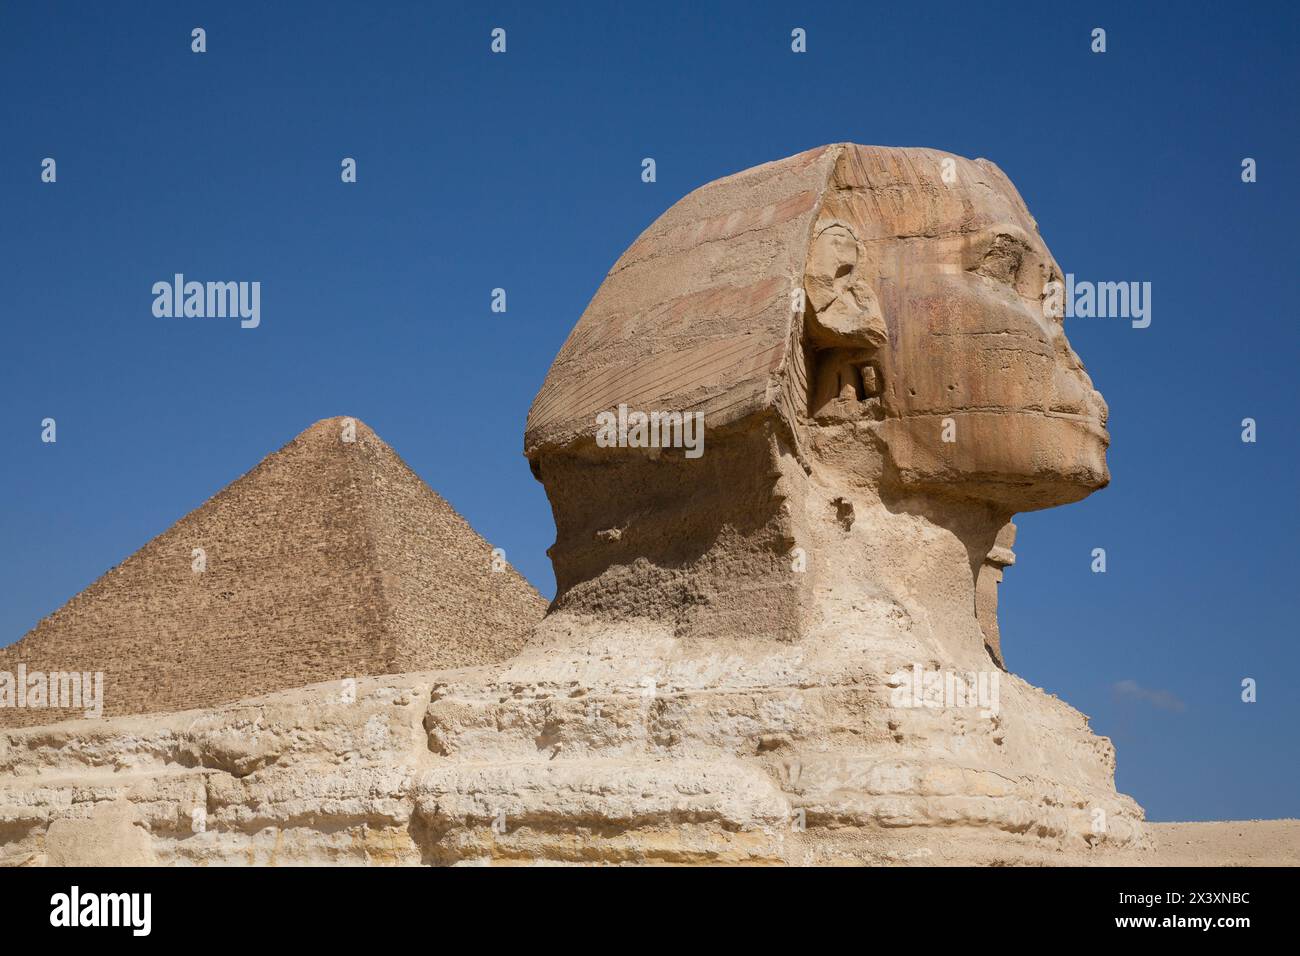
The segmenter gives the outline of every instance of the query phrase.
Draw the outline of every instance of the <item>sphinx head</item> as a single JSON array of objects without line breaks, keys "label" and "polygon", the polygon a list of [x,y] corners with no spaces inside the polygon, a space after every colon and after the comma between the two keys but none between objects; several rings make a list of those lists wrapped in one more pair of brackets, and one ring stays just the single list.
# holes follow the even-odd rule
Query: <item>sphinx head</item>
[{"label": "sphinx head", "polygon": [[[976,576],[1015,513],[1076,501],[1106,484],[1106,409],[1045,300],[1059,272],[1021,198],[997,167],[931,150],[840,145],[817,149],[710,183],[673,205],[617,261],[562,349],[530,411],[524,450],[553,503],[558,607],[581,605],[611,614],[676,619],[679,633],[705,623],[710,632],[753,629],[798,635],[817,589],[812,575],[791,576],[791,553],[811,547],[852,563],[853,548],[897,548],[883,528],[852,531],[854,509],[915,513],[937,522],[963,543]],[[705,454],[688,454],[669,433],[641,425],[678,414],[704,417]],[[628,421],[615,442],[598,440],[599,422],[616,412]]]}]

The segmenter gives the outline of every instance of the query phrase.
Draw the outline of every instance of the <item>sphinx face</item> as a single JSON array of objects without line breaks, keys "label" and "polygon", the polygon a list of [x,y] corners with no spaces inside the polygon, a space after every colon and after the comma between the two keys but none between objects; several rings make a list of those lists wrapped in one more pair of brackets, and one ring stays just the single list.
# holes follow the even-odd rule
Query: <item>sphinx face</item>
[{"label": "sphinx face", "polygon": [[1044,308],[1045,285],[1061,276],[1042,240],[1011,223],[998,223],[961,238],[896,242],[887,253],[881,278],[889,338],[879,353],[885,381],[886,440],[905,484],[942,486],[1024,511],[1075,501],[1108,483],[1106,406],[1069,344],[1061,322]]},{"label": "sphinx face", "polygon": [[[973,186],[944,186],[935,218],[954,227],[913,230],[910,223],[881,222],[878,203],[846,203],[821,225],[818,236],[836,235],[835,244],[815,238],[809,255],[810,274],[838,273],[836,287],[859,291],[837,297],[833,323],[810,288],[809,339],[813,345],[850,343],[829,341],[829,332],[859,329],[857,345],[868,346],[866,331],[883,323],[883,343],[869,351],[820,352],[819,366],[828,367],[827,354],[840,366],[854,365],[876,382],[880,397],[873,400],[870,386],[858,389],[863,415],[843,414],[844,404],[827,404],[845,372],[812,397],[813,412],[820,422],[870,416],[893,464],[893,477],[903,492],[934,492],[985,501],[1007,511],[1033,510],[1075,501],[1108,483],[1106,406],[1066,338],[1061,319],[1051,314],[1048,283],[1061,280],[1060,271],[1017,196],[995,179]],[[842,253],[841,229],[857,237],[856,249]],[[845,302],[862,304],[856,319],[844,317]],[[916,202],[936,202],[918,190]],[[845,261],[828,267],[823,260],[838,257]]]}]

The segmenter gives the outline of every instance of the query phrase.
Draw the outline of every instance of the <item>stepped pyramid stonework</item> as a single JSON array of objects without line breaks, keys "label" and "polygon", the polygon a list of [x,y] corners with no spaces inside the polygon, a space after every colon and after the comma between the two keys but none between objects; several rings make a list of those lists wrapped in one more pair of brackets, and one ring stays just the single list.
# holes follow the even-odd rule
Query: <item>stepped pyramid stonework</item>
[{"label": "stepped pyramid stonework", "polygon": [[[0,670],[104,672],[104,716],[191,709],[324,680],[492,662],[510,657],[545,610],[545,601],[513,568],[490,574],[493,549],[362,422],[337,417],[319,422],[93,583],[18,642],[0,650]],[[0,707],[0,726],[49,723],[50,710]]]},{"label": "stepped pyramid stonework", "polygon": [[[528,417],[524,451],[554,510],[557,599],[509,661],[429,661],[441,669],[365,680],[352,698],[331,682],[202,711],[13,731],[0,738],[0,851],[9,862],[706,863],[1061,863],[1143,861],[1151,844],[1139,805],[1114,789],[1114,750],[1074,708],[1007,672],[1023,635],[998,632],[995,595],[1013,559],[1014,513],[1074,502],[1106,484],[1106,407],[1041,299],[1059,271],[1017,191],[994,165],[932,150],[832,145],[707,184],[668,209],[617,261],[557,357]],[[704,413],[704,451],[597,442],[597,417],[622,405],[625,412]]]}]

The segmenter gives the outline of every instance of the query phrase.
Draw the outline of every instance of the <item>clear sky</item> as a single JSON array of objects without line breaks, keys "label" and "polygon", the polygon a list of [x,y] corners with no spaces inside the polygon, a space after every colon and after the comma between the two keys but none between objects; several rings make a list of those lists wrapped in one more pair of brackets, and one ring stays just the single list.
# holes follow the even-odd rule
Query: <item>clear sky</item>
[{"label": "clear sky", "polygon": [[[444,4],[422,3],[0,3],[0,542],[0,645],[16,639],[94,579],[321,417],[363,418],[548,596],[551,512],[521,453],[524,414],[552,359],[613,261],[656,216],[696,185],[827,142],[928,146],[995,160],[1018,186],[1062,268],[1082,279],[1153,283],[1149,329],[1117,319],[1071,319],[1066,330],[1110,406],[1112,486],[1079,505],[1019,517],[1018,560],[1001,589],[1003,646],[1012,670],[1083,710],[1118,745],[1118,783],[1157,820],[1300,816],[1297,608],[1297,394],[1298,30],[1295,4],[1089,4],[916,3]],[[179,272],[198,279],[261,281],[261,324],[153,317],[151,286]],[[507,53],[489,52],[492,28],[507,29]],[[342,158],[357,159],[358,182],[340,182]],[[43,418],[57,419],[57,444],[39,441]],[[191,53],[191,29],[206,28],[207,53]],[[1107,52],[1090,52],[1092,28],[1106,28]],[[656,159],[657,183],[641,182],[642,158]],[[507,313],[489,310],[495,287],[507,289]],[[1240,701],[1245,677],[1258,680],[1257,703]],[[807,30],[807,53],[791,52],[793,28]],[[41,183],[43,158],[57,160],[57,182]],[[1258,182],[1242,183],[1244,157],[1257,160]],[[1257,419],[1258,441],[1242,443],[1244,417]],[[1107,573],[1090,571],[1096,547],[1107,549]]]}]

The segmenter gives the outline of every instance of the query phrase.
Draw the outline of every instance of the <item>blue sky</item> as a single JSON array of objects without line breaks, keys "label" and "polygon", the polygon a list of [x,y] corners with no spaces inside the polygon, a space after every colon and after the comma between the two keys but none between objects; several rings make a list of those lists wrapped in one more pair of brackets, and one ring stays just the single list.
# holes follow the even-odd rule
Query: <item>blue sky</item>
[{"label": "blue sky", "polygon": [[[1003,645],[1012,669],[1083,710],[1119,747],[1118,782],[1158,820],[1300,816],[1299,700],[1296,583],[1297,263],[1298,33],[1295,6],[1083,4],[1067,13],[1040,5],[932,2],[883,8],[860,3],[592,4],[5,3],[0,8],[0,409],[0,644],[6,643],[318,418],[346,414],[365,420],[544,592],[552,594],[550,508],[521,455],[524,414],[554,355],[614,259],[657,215],[696,185],[827,142],[928,146],[995,160],[1019,187],[1062,268],[1083,279],[1152,281],[1152,326],[1140,331],[1121,320],[1075,319],[1066,330],[1111,408],[1113,486],[1078,505],[1019,517],[1018,559],[1001,589]],[[178,271],[194,278],[260,280],[262,324],[154,318],[150,286]],[[507,29],[507,54],[489,53],[489,31]],[[342,157],[357,158],[358,183],[340,183]],[[40,443],[40,421],[58,420],[58,444]],[[1240,702],[1241,678],[1258,680],[1258,703]],[[1091,29],[1107,29],[1107,53],[1089,52]],[[807,29],[808,53],[790,52],[792,28]],[[206,28],[208,53],[189,51],[193,27]],[[1107,549],[1107,574],[1090,572],[1092,548]],[[40,183],[42,158],[57,159],[57,183]],[[1257,159],[1258,183],[1241,182],[1242,158]],[[1242,418],[1258,420],[1258,442],[1240,441]],[[494,287],[507,289],[508,312],[489,311]],[[657,183],[640,181],[645,156],[657,160]]]}]

